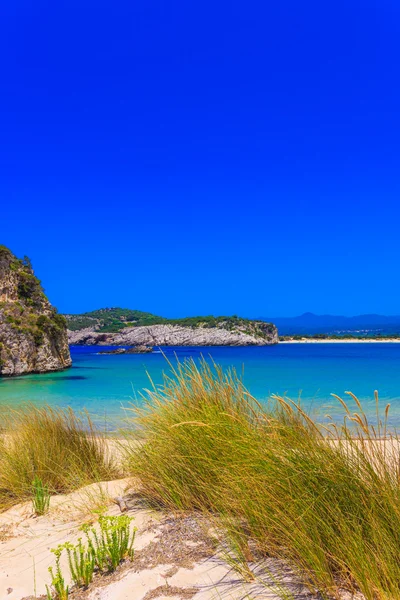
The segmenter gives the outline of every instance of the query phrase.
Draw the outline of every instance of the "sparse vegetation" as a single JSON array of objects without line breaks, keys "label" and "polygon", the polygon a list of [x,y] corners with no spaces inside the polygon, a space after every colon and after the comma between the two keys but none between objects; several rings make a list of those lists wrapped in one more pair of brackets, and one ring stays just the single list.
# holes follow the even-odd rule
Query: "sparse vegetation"
[{"label": "sparse vegetation", "polygon": [[33,304],[40,304],[42,299],[42,290],[40,281],[34,275],[31,271],[31,268],[24,265],[22,261],[20,261],[20,268],[18,271],[19,276],[18,287],[18,295],[21,300],[26,302],[28,300]]},{"label": "sparse vegetation", "polygon": [[48,487],[46,484],[44,484],[40,477],[36,476],[35,477],[32,483],[32,501],[34,514],[38,516],[44,515],[48,511],[50,502],[50,495]]},{"label": "sparse vegetation", "polygon": [[56,549],[51,549],[56,558],[56,563],[55,568],[49,566],[49,572],[51,576],[51,587],[46,585],[47,595],[47,600],[68,600],[69,594],[69,587],[66,583],[61,569],[60,562],[61,556],[63,549],[61,545]]},{"label": "sparse vegetation", "polygon": [[130,529],[133,518],[126,515],[119,516],[100,516],[98,529],[90,524],[82,527],[87,539],[87,544],[82,543],[82,538],[79,538],[77,544],[65,543],[52,550],[56,558],[56,566],[48,568],[52,579],[51,586],[47,586],[47,600],[67,600],[69,596],[69,588],[66,584],[66,580],[60,565],[61,554],[66,550],[71,579],[76,587],[88,587],[92,582],[95,572],[102,573],[109,573],[115,571],[122,561],[128,558],[132,559],[134,554],[133,546],[136,529]]},{"label": "sparse vegetation", "polygon": [[95,526],[84,526],[83,529],[87,538],[89,552],[92,554],[97,569],[102,572],[111,572],[115,570],[122,560],[133,557],[133,546],[136,529],[131,530],[130,525],[133,518],[126,515],[116,516],[100,516],[99,521],[100,531],[98,532]]},{"label": "sparse vegetation", "polygon": [[142,492],[148,499],[171,509],[196,510],[219,516],[221,525],[227,530],[238,558],[277,557],[292,565],[312,591],[320,591],[324,597],[335,595],[339,588],[352,592],[362,592],[368,600],[400,599],[400,482],[399,439],[394,435],[389,435],[386,424],[387,408],[381,421],[377,399],[377,421],[370,424],[356,397],[349,397],[358,412],[354,412],[341,399],[345,418],[341,426],[334,423],[322,428],[296,404],[280,397],[268,408],[261,407],[247,392],[234,372],[225,373],[204,363],[199,368],[190,361],[179,366],[172,377],[167,377],[163,388],[149,391],[145,407],[135,409],[134,426],[143,435],[143,445],[133,444],[128,451],[132,473],[140,481]]},{"label": "sparse vegetation", "polygon": [[76,545],[74,545],[68,542],[60,547],[66,550],[68,557],[68,561],[71,577],[74,583],[78,587],[87,587],[92,582],[95,566],[95,557],[92,551],[83,544],[81,537]]}]

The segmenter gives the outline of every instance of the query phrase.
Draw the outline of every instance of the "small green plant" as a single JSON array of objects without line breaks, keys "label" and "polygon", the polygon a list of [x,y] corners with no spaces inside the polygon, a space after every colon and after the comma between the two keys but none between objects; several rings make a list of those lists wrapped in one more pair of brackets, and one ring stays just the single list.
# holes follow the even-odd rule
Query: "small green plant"
[{"label": "small green plant", "polygon": [[95,566],[95,558],[91,549],[83,545],[81,538],[78,538],[78,543],[74,545],[68,542],[64,544],[68,557],[69,566],[72,579],[78,587],[87,587],[92,582]]},{"label": "small green plant", "polygon": [[38,516],[43,515],[48,511],[50,502],[50,493],[47,485],[45,485],[40,477],[36,476],[35,477],[32,483],[32,495],[33,493],[32,501],[34,513]]},{"label": "small green plant", "polygon": [[94,557],[97,568],[101,571],[114,571],[123,559],[133,557],[133,545],[135,536],[136,528],[130,529],[132,518],[126,515],[119,516],[101,516],[99,519],[100,531],[98,532],[95,527],[86,525],[82,527],[88,541],[88,546]]},{"label": "small green plant", "polygon": [[67,542],[52,550],[56,557],[56,563],[55,568],[48,568],[52,578],[51,586],[46,586],[47,594],[47,600],[68,600],[69,589],[65,582],[60,565],[60,559],[64,549],[67,553],[70,575],[76,587],[88,587],[93,579],[94,572],[113,572],[124,559],[133,557],[134,552],[133,547],[135,536],[136,528],[131,529],[132,516],[123,515],[119,516],[99,516],[99,531],[92,525],[87,524],[80,527],[87,537],[87,546],[80,537],[76,545]]},{"label": "small green plant", "polygon": [[46,585],[47,600],[53,600],[54,597],[57,600],[68,600],[69,594],[69,587],[65,584],[65,580],[62,574],[60,564],[60,560],[63,549],[63,546],[58,546],[57,548],[52,550],[56,558],[56,562],[55,569],[49,566],[49,572],[52,579],[51,583],[51,587]]}]

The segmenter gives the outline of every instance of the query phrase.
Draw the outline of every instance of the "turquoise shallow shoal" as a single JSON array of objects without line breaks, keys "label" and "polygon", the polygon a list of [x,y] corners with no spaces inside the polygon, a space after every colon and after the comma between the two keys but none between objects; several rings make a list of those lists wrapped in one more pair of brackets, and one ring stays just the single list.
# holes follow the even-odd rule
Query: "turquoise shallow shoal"
[{"label": "turquoise shallow shoal", "polygon": [[[374,390],[378,390],[382,405],[391,402],[390,423],[396,426],[400,424],[400,343],[336,343],[308,344],[280,344],[276,346],[238,348],[228,347],[194,348],[188,347],[162,348],[168,359],[174,361],[176,355],[179,359],[209,357],[225,368],[234,366],[243,377],[245,385],[259,399],[266,402],[271,394],[284,394],[294,399],[301,396],[303,405],[317,412],[323,420],[325,413],[337,415],[341,412],[338,403],[329,396],[332,392],[342,396],[346,390],[351,390],[362,400],[367,412],[372,416],[375,411]],[[73,367],[67,371],[40,375],[30,375],[13,378],[0,378],[0,404],[44,403],[88,410],[99,423],[106,419],[115,426],[121,423],[131,402],[140,403],[142,390],[149,386],[148,373],[156,384],[162,383],[162,373],[169,370],[166,359],[160,351],[142,355],[98,355],[98,351],[106,348],[93,347],[71,347]]]}]

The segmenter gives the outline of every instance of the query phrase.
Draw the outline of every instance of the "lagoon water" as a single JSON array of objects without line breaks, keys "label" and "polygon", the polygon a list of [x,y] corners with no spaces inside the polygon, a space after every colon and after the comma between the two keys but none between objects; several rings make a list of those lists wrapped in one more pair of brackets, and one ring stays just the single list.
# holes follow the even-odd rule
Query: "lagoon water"
[{"label": "lagoon water", "polygon": [[162,383],[163,372],[169,372],[168,360],[183,359],[187,357],[212,359],[225,368],[232,366],[243,376],[244,383],[254,396],[266,403],[271,394],[283,394],[295,400],[301,396],[303,406],[317,412],[322,420],[327,413],[337,417],[343,412],[337,400],[332,398],[331,392],[343,396],[346,390],[351,390],[362,400],[367,412],[373,415],[375,411],[374,390],[378,390],[382,405],[391,402],[390,421],[393,425],[400,425],[400,343],[300,343],[261,347],[184,347],[164,348],[151,354],[99,355],[98,351],[106,347],[71,347],[73,367],[67,371],[40,375],[29,375],[12,378],[0,378],[0,404],[46,403],[88,410],[100,424],[105,418],[109,424],[115,427],[122,423],[130,403],[140,403],[143,390],[149,386],[148,374],[156,384]]}]

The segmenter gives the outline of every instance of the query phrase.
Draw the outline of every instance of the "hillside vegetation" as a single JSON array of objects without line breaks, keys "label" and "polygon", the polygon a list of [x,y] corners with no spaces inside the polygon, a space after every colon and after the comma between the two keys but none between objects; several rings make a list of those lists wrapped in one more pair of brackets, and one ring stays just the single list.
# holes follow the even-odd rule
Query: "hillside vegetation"
[{"label": "hillside vegetation", "polygon": [[14,375],[30,372],[43,372],[62,369],[70,366],[71,362],[68,346],[66,324],[66,319],[51,305],[44,292],[40,281],[35,275],[30,261],[28,257],[21,259],[16,257],[7,247],[0,245],[0,375]]},{"label": "hillside vegetation", "polygon": [[102,332],[117,332],[126,327],[160,324],[166,322],[166,320],[153,314],[136,310],[117,308],[105,308],[81,314],[73,315],[65,315],[68,325],[69,331],[79,331],[86,328],[92,328],[97,331]]},{"label": "hillside vegetation", "polygon": [[[6,322],[17,332],[31,335],[36,344],[40,345],[43,341],[45,331],[62,331],[66,326],[66,320],[62,315],[58,314],[55,308],[49,306],[40,281],[34,274],[29,258],[18,259],[4,246],[0,246],[0,261],[4,262],[8,269],[4,268],[3,279],[15,279],[15,298],[11,283],[5,280],[0,309],[5,317]],[[42,314],[44,306],[49,314]]]},{"label": "hillside vegetation", "polygon": [[[213,316],[206,316],[190,317],[178,319],[169,319],[141,311],[121,308],[105,308],[78,315],[65,315],[68,325],[69,331],[79,331],[83,329],[90,328],[99,333],[118,332],[128,327],[133,327],[157,325],[162,324],[178,325],[183,327],[202,328],[215,328],[223,326],[224,329],[233,330],[240,326],[241,330],[251,334],[255,333],[255,321],[234,316],[221,316],[217,317]],[[267,326],[263,328],[268,332],[268,324],[262,324]],[[274,331],[274,326],[271,324],[270,332]]]}]

